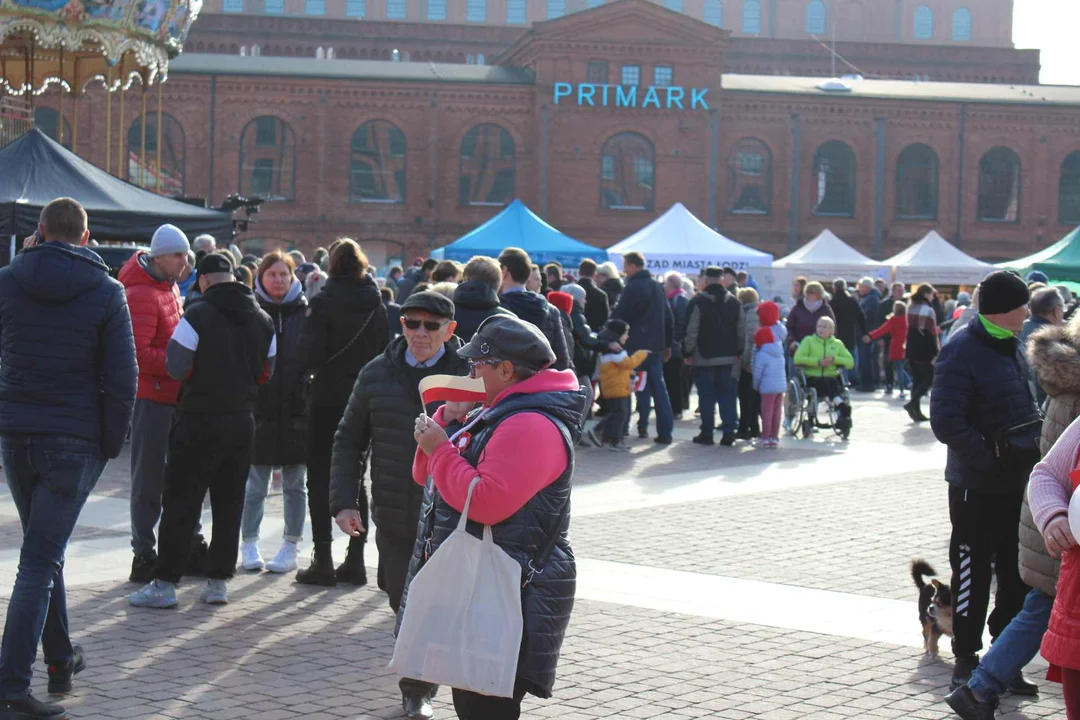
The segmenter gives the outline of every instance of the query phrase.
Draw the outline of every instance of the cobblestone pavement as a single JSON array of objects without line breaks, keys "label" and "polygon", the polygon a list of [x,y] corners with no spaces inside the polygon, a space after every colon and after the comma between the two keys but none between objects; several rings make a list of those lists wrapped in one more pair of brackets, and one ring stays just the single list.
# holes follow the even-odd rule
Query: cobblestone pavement
[{"label": "cobblestone pavement", "polygon": [[[572,534],[583,574],[552,700],[526,699],[523,717],[581,720],[596,718],[720,718],[725,719],[954,718],[943,702],[952,665],[945,642],[942,661],[924,659],[908,565],[911,557],[924,557],[946,574],[948,522],[941,471],[944,455],[927,428],[905,423],[898,400],[857,395],[854,438],[847,445],[830,438],[790,441],[777,452],[692,446],[693,421],[682,421],[671,447],[634,440],[632,453],[581,452]],[[401,715],[395,677],[385,669],[392,652],[392,614],[377,587],[320,589],[297,586],[290,577],[242,573],[230,584],[230,605],[216,609],[197,603],[198,583],[183,584],[177,611],[148,611],[128,607],[127,458],[112,463],[84,513],[68,554],[69,609],[74,637],[86,648],[89,664],[66,703],[72,718],[395,718]],[[1027,671],[1043,688],[1038,702],[1004,699],[1001,718],[1064,717],[1059,688],[1041,680],[1044,666],[1038,659]],[[7,490],[0,484],[0,597],[7,597],[17,564],[18,525]],[[263,553],[274,552],[281,532],[281,497],[270,497],[263,532]],[[435,704],[440,719],[454,717],[446,689]],[[867,625],[865,608],[884,613],[888,627]],[[622,589],[619,578],[640,580],[640,591]],[[34,680],[35,693],[45,696],[43,671]],[[672,599],[696,593],[689,603]]]}]

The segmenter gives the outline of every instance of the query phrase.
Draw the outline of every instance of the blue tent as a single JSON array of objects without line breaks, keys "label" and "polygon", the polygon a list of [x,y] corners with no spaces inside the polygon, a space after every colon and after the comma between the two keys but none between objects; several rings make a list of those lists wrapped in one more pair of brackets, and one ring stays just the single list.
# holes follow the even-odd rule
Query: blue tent
[{"label": "blue tent", "polygon": [[452,243],[431,252],[433,258],[465,262],[477,255],[496,257],[507,247],[517,247],[526,251],[534,262],[541,265],[551,262],[557,262],[566,267],[576,267],[584,258],[591,258],[599,263],[608,260],[604,251],[573,239],[557,230],[536,215],[519,200],[515,200],[501,212],[486,222]]}]

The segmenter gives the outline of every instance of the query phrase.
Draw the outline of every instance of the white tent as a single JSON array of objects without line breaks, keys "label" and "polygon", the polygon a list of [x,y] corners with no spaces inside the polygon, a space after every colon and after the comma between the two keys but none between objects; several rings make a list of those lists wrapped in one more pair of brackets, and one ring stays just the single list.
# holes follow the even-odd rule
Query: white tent
[{"label": "white tent", "polygon": [[850,282],[864,276],[887,279],[891,276],[890,268],[885,264],[867,257],[845,243],[827,228],[808,243],[789,255],[776,261],[772,267],[790,270],[794,274],[803,275],[812,280],[829,280],[842,277]]},{"label": "white tent", "polygon": [[648,270],[655,274],[676,271],[693,275],[700,274],[708,266],[729,266],[738,270],[768,267],[772,264],[772,255],[742,245],[709,228],[680,203],[676,203],[669,210],[638,232],[608,248],[608,257],[618,268],[622,269],[622,255],[633,250],[644,254]]},{"label": "white tent", "polygon": [[927,235],[910,247],[885,261],[887,265],[895,269],[896,280],[905,284],[924,283],[948,285],[976,285],[988,274],[994,270],[992,266],[969,256],[951,244],[935,231],[930,231]]}]

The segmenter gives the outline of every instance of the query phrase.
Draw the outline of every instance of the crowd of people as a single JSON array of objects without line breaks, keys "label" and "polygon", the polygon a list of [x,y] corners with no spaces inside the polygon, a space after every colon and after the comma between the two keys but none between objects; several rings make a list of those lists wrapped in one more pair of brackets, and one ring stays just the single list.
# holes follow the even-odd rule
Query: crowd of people
[{"label": "crowd of people", "polygon": [[[828,286],[798,277],[788,300],[761,298],[752,276],[728,267],[707,267],[695,283],[677,273],[654,277],[640,252],[622,255],[622,268],[586,260],[570,271],[554,263],[541,267],[518,247],[462,264],[423,258],[378,278],[357,242],[341,238],[308,260],[298,251],[248,255],[165,224],[113,279],[87,243],[87,216],[77,202],[63,197],[43,209],[38,233],[0,274],[0,451],[25,538],[0,656],[0,718],[59,718],[62,708],[36,699],[29,690],[38,644],[43,646],[51,693],[68,693],[87,659],[69,637],[63,583],[64,551],[80,511],[109,460],[119,456],[130,429],[132,607],[175,608],[182,577],[205,577],[199,600],[213,606],[229,603],[228,583],[237,570],[295,574],[296,583],[366,586],[365,547],[372,522],[379,556],[376,583],[401,623],[412,580],[467,513],[467,531],[479,538],[488,525],[496,544],[521,565],[524,632],[513,695],[501,698],[453,687],[458,718],[517,719],[523,696],[550,697],[574,598],[575,564],[569,541],[569,498],[576,452],[592,446],[625,452],[633,421],[639,438],[671,445],[677,419],[700,414],[694,445],[779,447],[785,395],[796,376],[835,412],[836,428],[846,437],[853,418],[850,391],[898,390],[912,422],[927,422],[948,451],[955,669],[949,703],[964,718],[991,718],[998,695],[1038,691],[1020,672],[1041,647],[1063,681],[1071,718],[1080,711],[1080,575],[1067,517],[1080,436],[1080,318],[1071,299],[1042,279],[995,271],[971,294],[943,300],[933,286],[837,279]],[[259,547],[265,502],[277,473],[284,498],[284,533],[277,553],[267,560]],[[437,376],[470,377],[483,383],[485,402],[450,401],[421,394],[421,383]],[[409,720],[432,719],[436,685],[422,678],[400,678],[402,711]],[[994,573],[998,592],[989,623],[995,646],[979,659]],[[297,548],[309,521],[314,547],[310,565],[300,569]],[[345,558],[334,564],[332,525],[350,537]],[[208,495],[214,523],[208,542],[199,521]],[[931,392],[929,419],[920,403]]]}]

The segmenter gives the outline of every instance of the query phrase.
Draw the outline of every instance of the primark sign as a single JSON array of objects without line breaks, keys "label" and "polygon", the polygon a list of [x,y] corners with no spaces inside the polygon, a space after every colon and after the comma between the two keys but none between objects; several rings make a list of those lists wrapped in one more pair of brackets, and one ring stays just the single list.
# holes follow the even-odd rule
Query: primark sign
[{"label": "primark sign", "polygon": [[575,85],[570,83],[559,82],[554,85],[553,101],[555,105],[568,104],[576,104],[576,106],[681,110],[710,110],[707,100],[708,88],[686,88],[679,86],[656,87],[652,86],[647,87],[584,83]]}]

